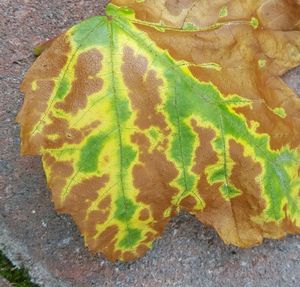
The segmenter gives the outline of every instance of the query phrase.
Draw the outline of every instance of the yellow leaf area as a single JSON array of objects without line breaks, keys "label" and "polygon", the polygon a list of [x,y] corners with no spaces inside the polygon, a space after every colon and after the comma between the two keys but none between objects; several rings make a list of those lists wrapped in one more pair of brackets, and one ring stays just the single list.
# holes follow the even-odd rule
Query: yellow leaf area
[{"label": "yellow leaf area", "polygon": [[115,1],[106,7],[106,15],[87,19],[38,49],[43,52],[25,76],[21,89],[25,94],[24,104],[18,116],[21,126],[22,154],[42,155],[43,164],[56,209],[61,212],[70,214],[78,226],[90,251],[102,253],[111,260],[130,261],[142,256],[162,232],[167,222],[183,208],[205,223],[214,226],[224,241],[244,248],[260,243],[264,237],[279,238],[289,233],[299,233],[300,225],[299,171],[300,151],[299,118],[300,102],[278,76],[300,62],[297,12],[299,8],[295,1],[146,1]]}]

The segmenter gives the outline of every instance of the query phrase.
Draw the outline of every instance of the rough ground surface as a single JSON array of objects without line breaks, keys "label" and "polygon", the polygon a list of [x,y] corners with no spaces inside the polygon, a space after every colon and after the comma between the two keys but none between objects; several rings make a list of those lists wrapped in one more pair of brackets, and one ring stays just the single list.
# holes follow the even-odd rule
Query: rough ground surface
[{"label": "rough ground surface", "polygon": [[11,287],[12,285],[4,278],[0,276],[0,286],[3,287]]},{"label": "rough ground surface", "polygon": [[[184,214],[172,220],[164,234],[163,238],[155,243],[154,248],[143,258],[136,262],[128,264],[112,264],[100,256],[92,256],[84,247],[83,242],[72,220],[67,216],[57,215],[52,205],[39,158],[19,157],[19,129],[14,120],[23,98],[18,89],[22,77],[34,59],[31,52],[33,45],[60,32],[65,28],[87,16],[97,14],[99,10],[99,0],[65,0],[61,1],[47,0],[0,0],[0,78],[1,82],[0,95],[0,145],[1,149],[0,166],[0,247],[15,264],[22,264],[29,269],[32,280],[44,286],[49,287],[132,286],[285,286],[296,286],[300,281],[300,237],[290,236],[282,241],[265,241],[263,245],[255,248],[244,250],[224,245],[214,231],[198,222],[191,216]],[[300,68],[287,74],[286,80],[300,95]]]}]

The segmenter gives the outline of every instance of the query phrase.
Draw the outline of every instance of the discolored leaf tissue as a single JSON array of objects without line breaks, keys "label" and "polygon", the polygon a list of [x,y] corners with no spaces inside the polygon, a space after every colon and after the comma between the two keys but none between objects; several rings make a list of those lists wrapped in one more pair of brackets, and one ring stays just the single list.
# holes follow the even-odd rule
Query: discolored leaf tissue
[{"label": "discolored leaf tissue", "polygon": [[71,215],[78,226],[90,251],[102,253],[111,260],[130,261],[142,256],[162,232],[169,219],[183,209],[195,215],[201,222],[213,226],[225,242],[242,247],[248,247],[261,243],[264,238],[281,238],[288,233],[300,233],[300,101],[280,78],[281,74],[300,64],[300,3],[295,0],[247,0],[194,1],[190,0],[113,0],[107,7],[105,16],[92,17],[74,26],[40,49],[44,51],[27,73],[21,87],[25,95],[24,104],[18,116],[21,127],[22,154],[41,155],[52,197],[57,210]]}]

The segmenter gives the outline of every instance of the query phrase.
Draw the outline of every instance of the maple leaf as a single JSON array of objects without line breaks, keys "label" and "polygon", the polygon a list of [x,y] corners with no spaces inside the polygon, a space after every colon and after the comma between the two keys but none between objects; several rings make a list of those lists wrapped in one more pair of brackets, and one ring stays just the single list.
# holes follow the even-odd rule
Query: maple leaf
[{"label": "maple leaf", "polygon": [[202,1],[130,1],[116,0],[107,6],[106,16],[97,16],[84,21],[38,49],[43,52],[26,75],[21,88],[25,95],[25,102],[18,116],[21,126],[22,154],[42,155],[43,164],[56,209],[61,212],[70,214],[78,226],[90,251],[103,253],[111,260],[130,261],[143,255],[162,232],[169,219],[184,208],[206,224],[213,225],[225,242],[245,247],[260,243],[264,237],[279,238],[288,233],[300,233],[299,166],[300,155],[299,140],[299,101],[278,76],[300,63],[297,5],[291,0],[287,6],[274,5],[272,14],[281,13],[281,17],[271,17],[264,9],[270,9],[271,1],[247,1],[246,9],[237,1],[218,1],[205,7],[209,17],[201,17]]}]

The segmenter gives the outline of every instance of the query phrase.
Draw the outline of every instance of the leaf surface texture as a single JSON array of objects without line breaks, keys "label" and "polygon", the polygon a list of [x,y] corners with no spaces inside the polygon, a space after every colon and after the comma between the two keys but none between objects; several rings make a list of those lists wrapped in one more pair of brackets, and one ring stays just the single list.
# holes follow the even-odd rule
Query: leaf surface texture
[{"label": "leaf surface texture", "polygon": [[115,0],[107,6],[106,16],[96,16],[79,23],[52,41],[27,73],[21,88],[26,95],[24,104],[18,116],[21,126],[22,154],[42,155],[43,164],[56,209],[61,212],[70,214],[78,226],[90,250],[103,253],[111,260],[130,261],[142,256],[162,232],[168,220],[183,208],[193,214],[201,221],[214,227],[225,242],[244,247],[259,244],[263,238],[280,238],[289,233],[299,233],[300,221],[299,175],[300,141],[299,99],[280,79],[281,74],[300,63],[299,5],[297,1],[146,1],[131,1]]}]

